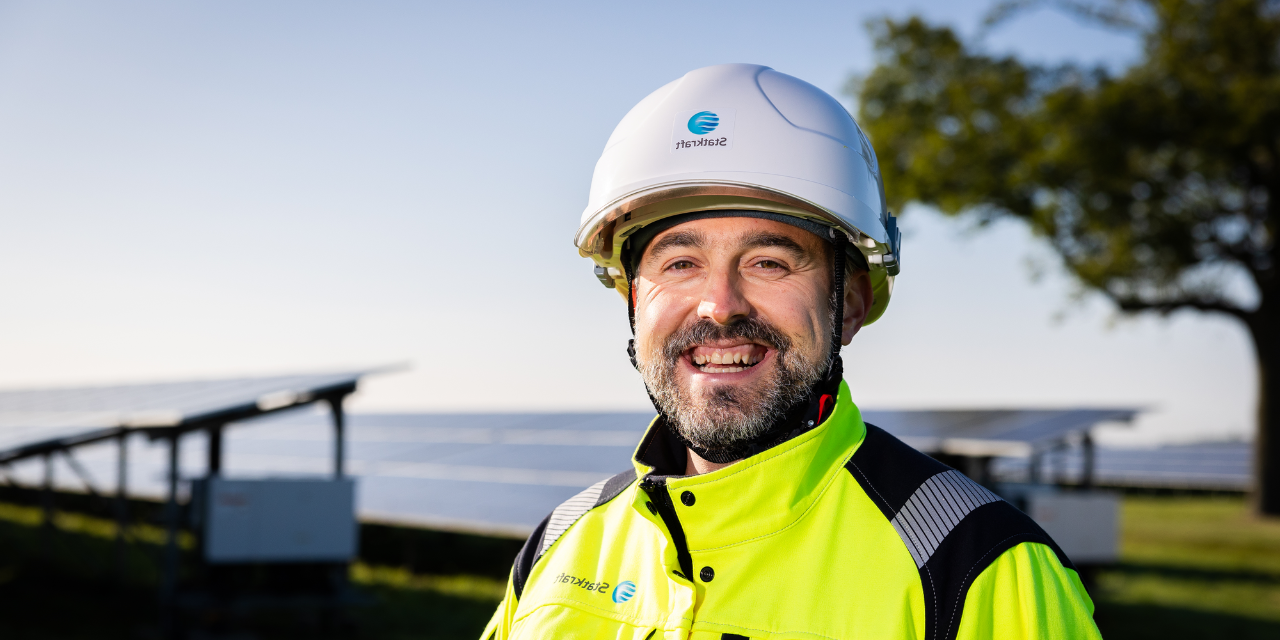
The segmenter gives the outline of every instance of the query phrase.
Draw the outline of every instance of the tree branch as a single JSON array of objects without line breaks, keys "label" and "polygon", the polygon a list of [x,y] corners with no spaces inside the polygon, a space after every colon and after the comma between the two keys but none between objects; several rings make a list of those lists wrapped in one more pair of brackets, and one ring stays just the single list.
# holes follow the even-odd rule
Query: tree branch
[{"label": "tree branch", "polygon": [[1107,293],[1108,297],[1123,311],[1127,313],[1152,312],[1167,315],[1175,311],[1183,309],[1192,309],[1197,311],[1222,313],[1236,318],[1247,324],[1250,322],[1253,313],[1237,306],[1218,300],[1195,298],[1189,298],[1157,302],[1151,302],[1128,296],[1118,296],[1114,294]]},{"label": "tree branch", "polygon": [[1005,0],[998,3],[987,12],[980,28],[982,32],[988,31],[1008,21],[1017,15],[1031,10],[1048,6],[1083,20],[1113,29],[1138,33],[1142,31],[1141,23],[1130,7],[1139,3],[1134,0],[1114,0],[1098,2],[1091,2],[1083,0]]}]

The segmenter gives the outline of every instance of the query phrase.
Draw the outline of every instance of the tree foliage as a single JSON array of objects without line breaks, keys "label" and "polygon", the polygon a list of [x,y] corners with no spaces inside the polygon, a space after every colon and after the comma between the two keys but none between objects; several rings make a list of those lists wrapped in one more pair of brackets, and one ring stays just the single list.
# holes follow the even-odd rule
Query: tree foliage
[{"label": "tree foliage", "polygon": [[987,219],[1007,215],[1023,220],[1059,252],[1067,269],[1087,287],[1105,295],[1123,311],[1168,313],[1187,308],[1228,314],[1246,324],[1257,350],[1260,382],[1255,494],[1261,513],[1280,515],[1280,252],[1275,238],[1280,231],[1280,3],[1275,0],[1015,0],[998,5],[988,19],[994,24],[1027,7],[1050,4],[1105,27],[1132,30],[1144,43],[1140,61],[1121,72],[1072,64],[1049,66],[1028,64],[1014,57],[988,55],[947,28],[932,26],[918,18],[872,23],[879,65],[849,86],[859,103],[859,117],[880,156],[887,196],[895,209],[915,200],[953,214],[965,212]]},{"label": "tree foliage", "polygon": [[[1011,57],[992,57],[973,50],[947,28],[932,27],[918,18],[872,25],[880,64],[870,75],[855,82],[861,118],[879,152],[888,196],[895,207],[909,201],[928,202],[949,213],[969,211],[985,216],[1013,215],[1026,221],[1058,250],[1070,271],[1124,309],[1169,311],[1183,307],[1222,311],[1246,319],[1264,293],[1276,290],[1276,203],[1280,185],[1280,20],[1268,4],[1249,0],[1151,0],[1143,61],[1116,76],[1101,68],[1031,66]],[[1242,276],[1253,286],[1244,296],[1231,281]]]}]

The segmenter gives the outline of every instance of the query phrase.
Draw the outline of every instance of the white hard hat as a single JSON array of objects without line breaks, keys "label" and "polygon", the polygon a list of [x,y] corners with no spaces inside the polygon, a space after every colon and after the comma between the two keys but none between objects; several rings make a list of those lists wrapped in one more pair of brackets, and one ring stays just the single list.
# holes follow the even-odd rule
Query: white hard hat
[{"label": "white hard hat", "polygon": [[887,211],[877,159],[869,141],[842,105],[827,93],[799,79],[756,64],[723,64],[695,70],[655,91],[633,108],[615,128],[594,171],[589,200],[574,241],[582,256],[594,259],[598,279],[629,298],[629,287],[621,253],[627,238],[654,221],[685,213],[722,210],[758,211],[794,217],[846,233],[850,246],[859,249],[869,268],[875,302],[865,322],[869,325],[885,311],[899,266],[900,235],[894,217]]}]

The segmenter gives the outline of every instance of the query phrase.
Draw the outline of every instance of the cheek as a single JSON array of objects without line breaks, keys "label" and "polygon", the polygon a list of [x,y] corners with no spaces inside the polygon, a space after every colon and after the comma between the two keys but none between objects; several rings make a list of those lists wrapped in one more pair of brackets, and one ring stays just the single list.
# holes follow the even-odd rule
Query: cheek
[{"label": "cheek", "polygon": [[816,286],[773,288],[759,292],[752,303],[762,317],[797,342],[796,347],[817,343],[831,331],[827,310],[827,300]]},{"label": "cheek", "polygon": [[637,288],[635,313],[637,342],[642,350],[648,350],[653,343],[661,344],[669,336],[682,326],[691,313],[696,312],[696,304],[690,305],[686,297],[677,295],[653,285],[642,285]]}]

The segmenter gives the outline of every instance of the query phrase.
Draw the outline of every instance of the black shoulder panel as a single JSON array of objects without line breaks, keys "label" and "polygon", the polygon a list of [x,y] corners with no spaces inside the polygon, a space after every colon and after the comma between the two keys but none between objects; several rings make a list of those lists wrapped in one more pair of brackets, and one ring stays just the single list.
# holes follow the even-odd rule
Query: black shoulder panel
[{"label": "black shoulder panel", "polygon": [[917,451],[883,430],[870,424],[866,424],[867,431],[864,441],[846,466],[888,519],[892,518],[917,488],[929,478],[951,468]]},{"label": "black shoulder panel", "polygon": [[528,576],[537,558],[542,547],[542,540],[551,515],[549,514],[537,527],[529,537],[518,554],[514,563],[512,574],[512,581],[515,594],[518,600],[522,595],[524,586]]},{"label": "black shoulder panel", "polygon": [[606,480],[595,505],[597,507],[609,502],[623,491],[635,481],[636,475],[634,468],[622,472]]},{"label": "black shoulder panel", "polygon": [[879,428],[868,424],[866,439],[845,467],[878,506],[902,539],[919,570],[926,603],[926,640],[953,640],[956,636],[967,590],[979,574],[1006,550],[1024,542],[1040,542],[1050,547],[1065,567],[1073,568],[1065,554],[1039,526],[1026,515],[964,475],[913,449]]},{"label": "black shoulder panel", "polygon": [[595,484],[561,504],[541,522],[525,543],[518,555],[513,566],[512,577],[513,588],[517,599],[522,596],[523,590],[528,577],[534,565],[551,545],[587,512],[608,502],[624,491],[636,478],[634,469],[630,469]]}]

